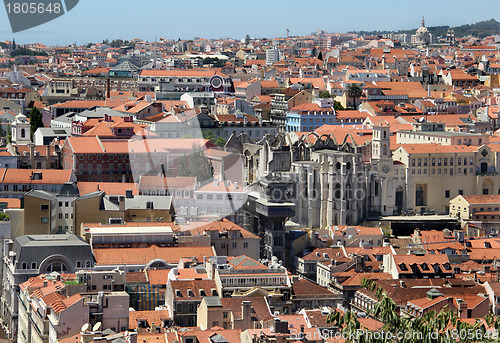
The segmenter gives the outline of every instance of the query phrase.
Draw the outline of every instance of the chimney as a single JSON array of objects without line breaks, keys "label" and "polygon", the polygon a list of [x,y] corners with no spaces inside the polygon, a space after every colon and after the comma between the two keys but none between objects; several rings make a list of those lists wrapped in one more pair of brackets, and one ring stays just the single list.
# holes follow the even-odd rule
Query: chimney
[{"label": "chimney", "polygon": [[355,271],[359,273],[364,272],[365,268],[365,261],[363,256],[356,255],[354,258],[355,264]]},{"label": "chimney", "polygon": [[251,301],[243,301],[242,304],[242,319],[244,322],[249,324],[251,321]]},{"label": "chimney", "polygon": [[283,320],[281,320],[277,317],[275,317],[274,322],[275,332],[278,333],[285,333],[283,334],[289,333],[288,326],[288,322]]},{"label": "chimney", "polygon": [[43,287],[47,287],[48,286],[48,282],[49,281],[45,280],[43,282]]},{"label": "chimney", "polygon": [[125,212],[125,198],[124,196],[120,196],[119,199],[119,204],[118,202],[119,207],[119,211],[121,212]]},{"label": "chimney", "polygon": [[30,167],[33,169],[35,169],[36,165],[35,164],[34,153],[35,149],[35,145],[31,143],[29,145],[30,163]]},{"label": "chimney", "polygon": [[109,99],[110,97],[110,81],[109,77],[106,81],[106,98]]},{"label": "chimney", "polygon": [[458,303],[459,318],[467,318],[467,316],[463,317],[462,316],[462,312],[468,308],[467,303],[462,299],[456,299],[457,305]]}]

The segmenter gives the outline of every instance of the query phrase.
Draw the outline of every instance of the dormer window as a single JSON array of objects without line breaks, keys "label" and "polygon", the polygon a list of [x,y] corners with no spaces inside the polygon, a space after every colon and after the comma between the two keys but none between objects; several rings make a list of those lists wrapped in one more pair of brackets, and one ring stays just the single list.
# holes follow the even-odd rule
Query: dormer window
[{"label": "dormer window", "polygon": [[206,295],[206,293],[204,289],[201,289],[199,290],[200,296],[205,297]]},{"label": "dormer window", "polygon": [[190,289],[188,289],[187,292],[188,297],[194,297],[194,294],[192,290]]},{"label": "dormer window", "polygon": [[176,297],[182,297],[182,294],[180,290],[175,290]]},{"label": "dormer window", "polygon": [[211,289],[211,292],[212,296],[218,296],[217,290],[215,289]]}]

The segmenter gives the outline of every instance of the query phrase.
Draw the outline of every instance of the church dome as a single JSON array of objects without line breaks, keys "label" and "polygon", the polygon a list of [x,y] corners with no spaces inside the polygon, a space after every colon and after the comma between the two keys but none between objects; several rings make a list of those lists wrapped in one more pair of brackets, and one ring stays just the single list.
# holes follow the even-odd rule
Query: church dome
[{"label": "church dome", "polygon": [[427,28],[423,26],[419,28],[418,28],[416,32],[417,36],[419,34],[428,34],[429,32]]}]

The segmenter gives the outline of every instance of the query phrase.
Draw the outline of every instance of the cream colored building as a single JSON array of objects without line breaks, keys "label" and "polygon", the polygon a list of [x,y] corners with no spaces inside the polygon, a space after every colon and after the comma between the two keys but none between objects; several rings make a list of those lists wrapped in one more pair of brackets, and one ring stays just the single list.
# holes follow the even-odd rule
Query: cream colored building
[{"label": "cream colored building", "polygon": [[243,254],[255,260],[260,259],[260,237],[246,230],[240,226],[226,219],[221,219],[196,228],[191,230],[192,235],[206,236],[210,237],[210,241],[218,256],[237,256]]},{"label": "cream colored building", "polygon": [[450,201],[450,216],[456,217],[461,219],[462,221],[466,221],[472,219],[472,215],[477,212],[484,212],[499,211],[500,207],[500,195],[458,195]]},{"label": "cream colored building", "polygon": [[444,145],[468,145],[479,146],[483,144],[487,144],[489,141],[489,135],[467,133],[450,131],[431,131],[433,132],[425,131],[398,131],[396,140],[398,144],[416,144],[423,143],[425,144],[432,143]]},{"label": "cream colored building", "polygon": [[404,164],[406,177],[406,198],[405,205],[407,209],[412,209],[416,212],[424,212],[431,209],[438,213],[445,214],[449,212],[450,200],[459,195],[490,194],[497,194],[500,187],[500,177],[498,173],[498,153],[493,151],[490,147],[485,145],[479,146],[448,145],[432,144],[407,144],[399,147],[393,154],[393,160]]},{"label": "cream colored building", "polygon": [[218,326],[227,329],[238,329],[242,330],[262,328],[263,322],[267,320],[273,320],[265,297],[250,297],[220,298],[217,296],[204,297],[197,309],[197,325],[201,330],[205,330]]},{"label": "cream colored building", "polygon": [[349,247],[362,247],[366,245],[371,247],[382,246],[383,238],[383,232],[381,227],[348,226],[341,226],[331,225],[326,228],[335,245]]}]

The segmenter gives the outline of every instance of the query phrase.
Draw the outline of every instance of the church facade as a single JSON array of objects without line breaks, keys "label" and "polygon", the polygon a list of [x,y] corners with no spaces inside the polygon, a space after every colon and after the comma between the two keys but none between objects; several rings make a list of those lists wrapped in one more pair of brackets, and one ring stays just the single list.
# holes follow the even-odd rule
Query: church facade
[{"label": "church facade", "polygon": [[415,34],[411,36],[411,44],[418,45],[428,45],[433,43],[433,36],[429,31],[425,25],[425,21],[423,16],[422,18],[421,27],[418,28]]}]

